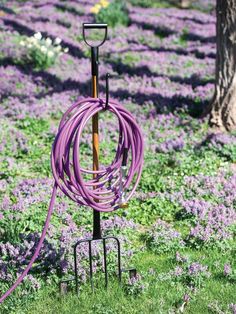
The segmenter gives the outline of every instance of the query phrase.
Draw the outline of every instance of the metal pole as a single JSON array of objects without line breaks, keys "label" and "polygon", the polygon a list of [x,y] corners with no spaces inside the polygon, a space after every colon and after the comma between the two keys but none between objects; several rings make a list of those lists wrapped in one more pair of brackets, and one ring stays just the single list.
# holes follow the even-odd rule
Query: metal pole
[{"label": "metal pole", "polygon": [[[95,171],[99,170],[99,120],[98,113],[92,117],[92,129],[93,161],[93,170]],[[92,83],[92,97],[97,98],[98,96],[98,47],[91,47],[91,61]],[[100,211],[93,210],[93,239],[100,239],[101,237],[100,215]],[[94,175],[94,178],[96,178],[96,175]]]}]

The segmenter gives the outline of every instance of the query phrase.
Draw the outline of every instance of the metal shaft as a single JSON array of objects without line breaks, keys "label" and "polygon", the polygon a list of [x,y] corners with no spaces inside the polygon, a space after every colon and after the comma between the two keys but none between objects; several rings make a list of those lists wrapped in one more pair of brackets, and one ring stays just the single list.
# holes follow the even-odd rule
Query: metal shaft
[{"label": "metal shaft", "polygon": [[[98,113],[92,117],[92,133],[93,153],[93,170],[95,171],[99,170],[99,124]],[[101,239],[100,213],[99,211],[94,210],[93,213],[93,239]],[[98,96],[98,64],[96,64],[96,75],[93,75],[94,73],[92,68],[92,97],[97,98]],[[92,59],[94,58],[98,59],[98,50],[94,57],[93,48],[92,50]],[[93,64],[99,61],[97,60],[92,60],[92,64]]]}]

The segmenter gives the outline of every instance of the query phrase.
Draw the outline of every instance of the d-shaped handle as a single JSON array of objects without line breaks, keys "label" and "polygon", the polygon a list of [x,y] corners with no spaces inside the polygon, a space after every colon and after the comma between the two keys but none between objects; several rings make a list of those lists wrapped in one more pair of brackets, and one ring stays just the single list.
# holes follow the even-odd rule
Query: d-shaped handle
[{"label": "d-shaped handle", "polygon": [[[83,38],[86,44],[91,47],[99,47],[106,41],[107,37],[107,24],[99,23],[83,23],[82,28]],[[87,40],[86,39],[85,30],[87,29],[103,29],[105,30],[104,35],[104,37],[100,44],[96,45],[93,45],[89,44]]]}]

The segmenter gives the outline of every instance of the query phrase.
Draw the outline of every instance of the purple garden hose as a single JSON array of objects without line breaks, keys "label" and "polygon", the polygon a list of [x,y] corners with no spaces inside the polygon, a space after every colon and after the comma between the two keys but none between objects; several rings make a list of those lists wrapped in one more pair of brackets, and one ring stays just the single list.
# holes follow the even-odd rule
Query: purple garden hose
[{"label": "purple garden hose", "polygon": [[[49,207],[47,216],[40,240],[34,254],[26,268],[13,285],[0,297],[0,304],[8,297],[23,280],[28,273],[39,253],[46,235],[52,213],[58,187],[69,197],[78,204],[88,206],[98,211],[105,212],[112,211],[119,208],[119,201],[122,196],[123,190],[127,190],[131,183],[133,183],[130,191],[125,197],[127,202],[133,194],[137,186],[140,179],[142,169],[144,152],[143,141],[140,129],[131,114],[122,106],[116,102],[110,101],[108,105],[105,105],[105,101],[101,99],[87,98],[71,106],[62,117],[57,134],[52,147],[51,158],[51,165],[53,174],[55,181]],[[119,138],[115,157],[112,163],[107,167],[98,171],[87,170],[80,167],[80,160],[79,156],[81,135],[84,128],[89,119],[95,114],[105,109],[105,108],[117,116],[119,124]],[[122,177],[122,173],[121,169],[124,165],[124,153],[129,151],[131,156],[126,177]],[[91,180],[85,181],[83,175],[91,175],[96,174]],[[122,191],[121,188],[121,179],[122,181]]]}]

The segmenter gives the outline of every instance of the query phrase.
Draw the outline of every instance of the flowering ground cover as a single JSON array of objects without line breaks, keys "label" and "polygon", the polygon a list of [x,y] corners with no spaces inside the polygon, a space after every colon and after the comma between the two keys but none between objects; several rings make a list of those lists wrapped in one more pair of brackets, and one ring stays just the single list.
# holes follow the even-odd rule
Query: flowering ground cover
[{"label": "flowering ground cover", "polygon": [[[145,142],[145,164],[140,184],[127,209],[103,215],[102,229],[105,234],[118,235],[122,242],[122,256],[123,266],[137,266],[138,276],[131,280],[124,276],[121,288],[113,278],[108,291],[104,289],[100,271],[103,267],[101,260],[102,249],[99,244],[93,248],[94,260],[93,268],[96,273],[96,293],[92,295],[86,280],[88,266],[86,262],[87,248],[83,247],[78,253],[81,289],[79,298],[72,293],[60,298],[58,292],[58,282],[71,276],[73,267],[72,246],[77,240],[91,233],[92,210],[76,206],[59,192],[48,234],[39,257],[23,284],[1,305],[1,313],[144,313],[236,313],[235,285],[236,281],[236,174],[236,134],[212,134],[207,125],[207,118],[202,118],[201,113],[212,97],[214,90],[215,40],[215,17],[212,11],[213,1],[197,1],[190,10],[180,10],[164,1],[145,1],[132,0],[127,5],[128,24],[109,28],[109,39],[101,49],[100,64],[100,96],[105,97],[105,73],[110,72],[110,97],[119,101],[134,114],[143,131]],[[54,0],[16,1],[3,1],[0,7],[0,121],[0,290],[2,294],[23,270],[28,263],[36,247],[45,218],[53,184],[50,166],[50,150],[62,114],[75,100],[90,95],[90,52],[81,39],[81,22],[93,22],[103,9],[109,9],[109,1],[101,1],[101,7],[97,6],[95,1]],[[112,161],[117,141],[117,121],[108,113],[100,114],[101,163],[107,164]],[[81,152],[85,166],[91,163],[91,128],[84,130]],[[111,240],[108,246],[110,271],[114,271],[115,247]]]}]

